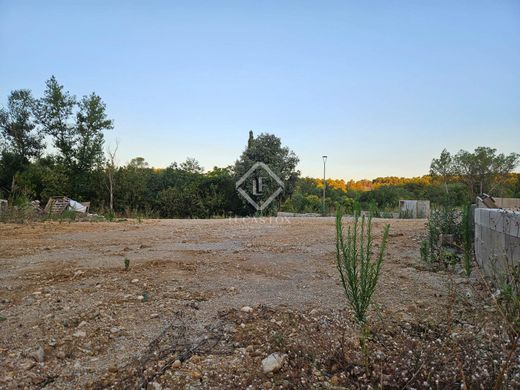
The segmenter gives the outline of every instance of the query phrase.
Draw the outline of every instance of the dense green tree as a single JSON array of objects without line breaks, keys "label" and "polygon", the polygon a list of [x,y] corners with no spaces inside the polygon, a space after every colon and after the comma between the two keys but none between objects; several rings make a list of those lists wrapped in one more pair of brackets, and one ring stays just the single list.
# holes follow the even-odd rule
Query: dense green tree
[{"label": "dense green tree", "polygon": [[17,178],[21,172],[30,166],[29,162],[22,156],[4,149],[0,155],[0,192],[1,197],[15,197],[24,193],[23,189],[17,183]]},{"label": "dense green tree", "polygon": [[13,90],[8,98],[7,108],[0,108],[0,133],[4,139],[5,148],[16,155],[27,161],[33,158],[41,156],[44,146],[42,136],[39,131],[36,131],[36,124],[33,116],[34,100],[29,90]]},{"label": "dense green tree", "polygon": [[20,172],[28,167],[30,160],[40,156],[44,148],[42,136],[37,129],[33,114],[34,100],[29,90],[13,90],[9,96],[6,108],[0,107],[0,157],[1,161],[0,172],[0,189],[11,196],[15,196],[17,189],[22,188],[16,184],[16,179]]},{"label": "dense green tree", "polygon": [[445,149],[441,153],[440,157],[436,159],[433,159],[430,168],[430,175],[435,178],[435,177],[439,177],[442,179],[446,193],[448,193],[448,184],[449,178],[453,176],[453,159],[450,153]]},{"label": "dense green tree", "polygon": [[235,179],[231,167],[221,168],[215,167],[206,174],[202,185],[204,189],[205,206],[209,215],[217,215],[221,216],[230,215],[243,215],[247,213],[247,208],[244,207],[243,203],[239,197],[235,187]]},{"label": "dense green tree", "polygon": [[513,189],[513,196],[516,197],[520,198],[520,174],[518,174],[516,182]]},{"label": "dense green tree", "polygon": [[54,158],[50,157],[44,157],[31,164],[18,177],[19,186],[23,189],[23,195],[27,198],[40,200],[43,207],[51,196],[58,194],[68,194],[72,191],[68,175],[62,164],[57,164]]},{"label": "dense green tree", "polygon": [[74,177],[74,181],[85,181],[86,174],[101,166],[104,157],[103,150],[104,139],[103,131],[113,129],[113,121],[107,118],[106,106],[99,96],[94,93],[83,97],[79,102],[52,76],[47,82],[43,97],[37,101],[36,110],[39,121],[43,127],[43,131],[50,136],[57,151],[59,160],[68,169]]},{"label": "dense green tree", "polygon": [[143,157],[135,157],[128,163],[128,167],[139,169],[149,168],[149,164],[145,160]]},{"label": "dense green tree", "polygon": [[74,160],[74,150],[77,139],[76,129],[72,119],[74,109],[76,105],[76,98],[73,96],[61,86],[53,75],[46,83],[46,88],[42,98],[37,101],[36,110],[39,122],[43,127],[43,131],[51,137],[53,141],[53,145],[58,152],[58,156],[61,162],[68,167],[72,167]]},{"label": "dense green tree", "polygon": [[505,176],[515,169],[519,162],[520,155],[516,153],[512,153],[508,155],[501,153],[497,155],[496,149],[487,147],[477,147],[473,153],[463,150],[459,151],[455,157],[453,162],[454,166],[453,171],[456,176],[466,185],[472,199],[479,193],[486,193],[493,194],[493,191]]},{"label": "dense green tree", "polygon": [[149,165],[141,158],[135,158],[126,166],[121,168],[116,172],[114,181],[118,183],[114,193],[114,202],[117,206],[118,211],[132,212],[142,210],[145,208],[147,197],[147,189],[150,178],[153,174],[152,169],[147,167]]},{"label": "dense green tree", "polygon": [[433,160],[430,169],[431,176],[441,176],[443,179],[447,193],[448,189],[448,180],[458,181],[462,183],[466,186],[469,198],[474,199],[477,194],[484,193],[493,194],[498,191],[498,187],[507,179],[509,174],[517,167],[520,161],[520,154],[514,153],[507,155],[501,153],[497,153],[496,149],[488,147],[478,147],[472,152],[464,150],[460,150],[456,155],[452,156],[444,149],[439,158]]},{"label": "dense green tree", "polygon": [[200,166],[199,162],[195,159],[190,157],[188,157],[185,162],[181,163],[180,165],[180,169],[186,172],[191,173],[195,173],[199,174],[203,173],[204,169]]},{"label": "dense green tree", "polygon": [[210,216],[204,208],[204,198],[201,193],[201,189],[200,182],[196,181],[193,181],[183,186],[170,187],[160,192],[158,197],[158,201],[160,212],[162,217],[187,218],[202,218]]},{"label": "dense green tree", "polygon": [[79,110],[76,115],[76,143],[74,153],[76,161],[76,169],[80,172],[91,172],[94,168],[98,168],[102,165],[104,157],[103,150],[104,140],[103,131],[113,129],[113,121],[107,118],[106,111],[106,106],[98,95],[92,93],[91,95],[83,97],[79,104]]},{"label": "dense green tree", "polygon": [[380,209],[393,209],[397,208],[399,204],[399,200],[404,199],[413,199],[415,196],[404,188],[399,186],[382,186],[370,191],[366,192],[361,195],[359,199],[364,209],[368,209],[369,204],[374,204]]},{"label": "dense green tree", "polygon": [[[236,162],[234,168],[236,180],[239,180],[256,162],[261,162],[267,165],[280,179],[284,184],[284,193],[279,197],[278,202],[281,202],[292,194],[298,177],[300,173],[296,168],[299,160],[295,153],[288,148],[282,145],[281,139],[272,134],[262,133],[256,139],[250,131],[248,145],[240,157]],[[263,194],[256,197],[257,203],[264,201],[278,188],[278,184],[265,172],[257,171],[251,175],[251,179],[257,179],[262,176],[264,187]],[[248,181],[246,185],[252,183],[252,181]],[[273,208],[276,203],[276,201],[272,203]]]}]

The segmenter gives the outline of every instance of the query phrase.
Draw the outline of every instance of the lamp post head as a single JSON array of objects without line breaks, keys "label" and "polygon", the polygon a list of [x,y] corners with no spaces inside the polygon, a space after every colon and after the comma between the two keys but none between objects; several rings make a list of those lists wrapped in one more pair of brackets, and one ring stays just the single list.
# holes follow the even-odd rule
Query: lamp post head
[{"label": "lamp post head", "polygon": [[324,162],[326,162],[327,158],[327,155],[323,155],[322,157]]}]

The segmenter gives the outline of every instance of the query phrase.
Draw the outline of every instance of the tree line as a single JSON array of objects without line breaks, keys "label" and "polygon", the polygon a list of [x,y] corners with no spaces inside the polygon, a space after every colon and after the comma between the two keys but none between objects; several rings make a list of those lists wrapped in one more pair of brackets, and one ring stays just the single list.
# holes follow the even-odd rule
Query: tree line
[{"label": "tree line", "polygon": [[[19,207],[27,205],[30,200],[40,200],[43,206],[51,196],[67,196],[79,201],[90,201],[92,210],[102,213],[110,212],[128,215],[143,215],[159,217],[203,218],[215,216],[248,215],[256,212],[238,194],[235,187],[236,181],[249,170],[256,161],[264,161],[285,184],[284,192],[266,213],[272,212],[291,195],[299,175],[296,167],[299,161],[297,156],[274,135],[263,133],[255,137],[251,131],[244,151],[233,164],[223,168],[218,167],[205,171],[195,159],[191,158],[178,164],[174,162],[165,168],[153,168],[141,157],[136,157],[124,166],[117,166],[117,146],[105,149],[104,133],[114,128],[114,121],[108,118],[105,104],[95,92],[79,99],[68,91],[52,76],[47,82],[42,96],[37,98],[27,89],[14,90],[8,95],[7,106],[0,108],[0,198],[8,198],[10,204]],[[267,177],[264,184],[267,188],[272,185]],[[269,195],[265,191],[264,200]]]},{"label": "tree line", "polygon": [[[46,83],[42,96],[37,98],[27,89],[14,90],[10,93],[5,107],[0,108],[0,198],[8,198],[11,204],[20,207],[37,198],[44,205],[50,196],[64,195],[79,201],[90,201],[92,210],[101,213],[158,217],[204,218],[217,216],[250,215],[257,212],[237,192],[235,184],[257,161],[265,162],[284,183],[283,193],[262,213],[267,214],[280,210],[302,213],[322,211],[323,180],[301,176],[297,168],[299,158],[273,134],[262,133],[255,137],[251,130],[243,152],[234,163],[222,168],[216,167],[205,171],[193,157],[181,163],[174,162],[165,168],[153,168],[141,157],[136,157],[124,166],[117,166],[117,146],[105,149],[104,133],[114,128],[114,121],[108,118],[105,104],[95,92],[77,99],[52,76]],[[520,175],[512,173],[519,162],[519,154],[504,155],[491,148],[479,147],[474,152],[460,151],[453,155],[445,150],[432,162],[429,174],[418,178],[404,178],[390,177],[356,181],[329,179],[326,184],[326,209],[331,212],[338,207],[350,212],[357,208],[387,210],[395,208],[400,199],[428,199],[438,204],[462,205],[473,199],[479,193],[486,192],[496,196],[520,196]],[[266,173],[253,172],[251,179],[262,177],[266,191],[256,196],[257,201],[265,201],[276,184]]]},{"label": "tree line", "polygon": [[[520,162],[520,155],[516,153],[507,154],[498,153],[496,149],[487,147],[478,147],[472,152],[461,150],[453,155],[446,150],[442,151],[439,157],[432,160],[429,174],[421,177],[408,178],[396,177],[381,177],[371,180],[345,181],[341,179],[326,179],[326,211],[332,213],[340,206],[349,213],[356,209],[369,210],[376,212],[396,211],[400,199],[410,199],[429,200],[435,205],[460,207],[475,200],[476,195],[483,193],[498,197],[520,197],[520,174],[513,172]],[[284,211],[303,213],[322,213],[322,206],[323,179],[307,178],[298,179],[293,195],[283,205]]]}]

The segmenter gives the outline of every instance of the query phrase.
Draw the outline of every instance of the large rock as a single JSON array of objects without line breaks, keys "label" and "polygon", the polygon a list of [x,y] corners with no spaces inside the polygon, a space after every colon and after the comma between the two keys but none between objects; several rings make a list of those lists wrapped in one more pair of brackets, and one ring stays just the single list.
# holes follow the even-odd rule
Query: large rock
[{"label": "large rock", "polygon": [[264,373],[276,372],[277,371],[282,367],[287,357],[287,355],[276,352],[270,355],[264,359],[262,361],[262,369]]}]

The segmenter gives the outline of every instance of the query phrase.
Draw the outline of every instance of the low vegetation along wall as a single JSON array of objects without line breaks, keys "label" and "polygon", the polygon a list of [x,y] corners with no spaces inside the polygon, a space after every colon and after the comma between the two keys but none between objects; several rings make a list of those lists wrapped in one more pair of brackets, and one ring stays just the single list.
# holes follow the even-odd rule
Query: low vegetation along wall
[{"label": "low vegetation along wall", "polygon": [[520,263],[520,212],[518,211],[495,209],[477,208],[475,211],[475,252],[477,261],[485,272],[489,275],[496,275],[497,272],[502,273],[507,270]]}]

